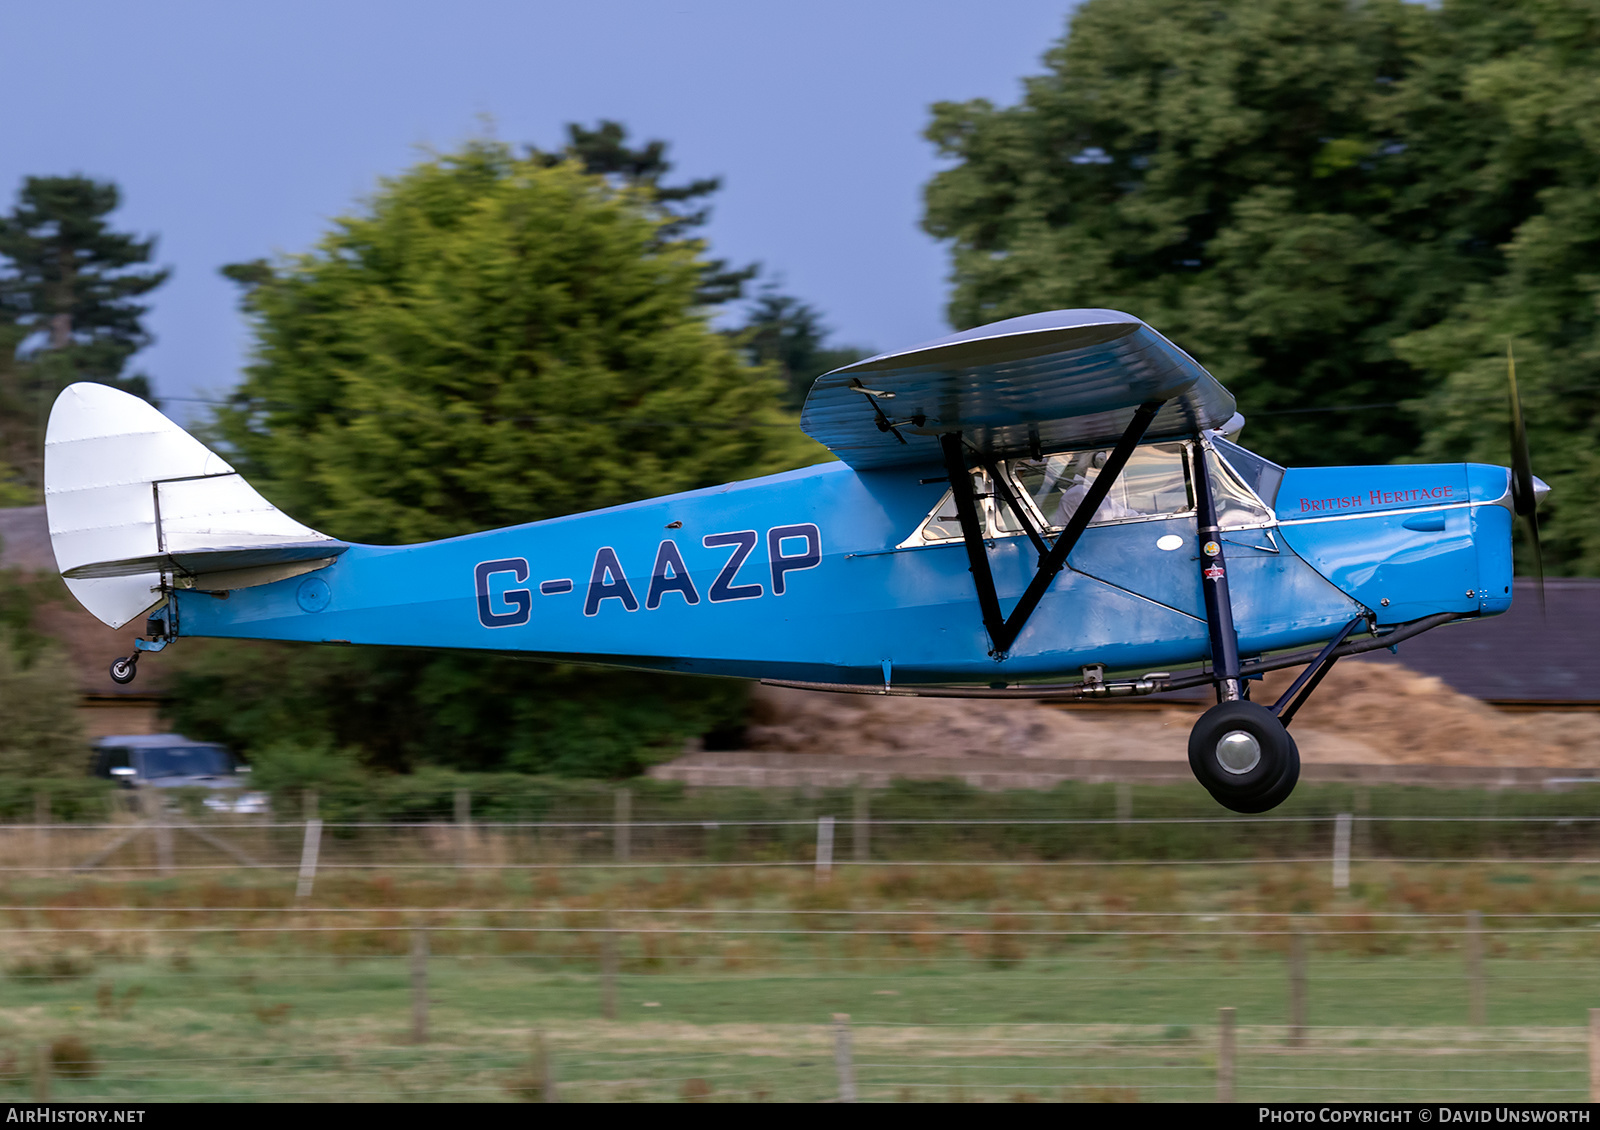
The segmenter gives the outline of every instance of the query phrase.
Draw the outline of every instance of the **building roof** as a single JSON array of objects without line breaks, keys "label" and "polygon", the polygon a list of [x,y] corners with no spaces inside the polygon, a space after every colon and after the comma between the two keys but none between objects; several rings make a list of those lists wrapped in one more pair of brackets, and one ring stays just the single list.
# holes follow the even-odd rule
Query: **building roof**
[{"label": "building roof", "polygon": [[1383,651],[1361,657],[1362,661],[1399,663],[1423,674],[1436,676],[1459,692],[1488,702],[1510,705],[1600,705],[1600,578],[1556,578],[1545,581],[1545,606],[1542,612],[1535,582],[1523,579],[1516,580],[1512,610],[1500,616],[1448,625],[1398,645],[1398,655]]},{"label": "building roof", "polygon": [[0,509],[0,568],[16,568],[27,572],[56,571],[56,564],[50,540],[44,505]]}]

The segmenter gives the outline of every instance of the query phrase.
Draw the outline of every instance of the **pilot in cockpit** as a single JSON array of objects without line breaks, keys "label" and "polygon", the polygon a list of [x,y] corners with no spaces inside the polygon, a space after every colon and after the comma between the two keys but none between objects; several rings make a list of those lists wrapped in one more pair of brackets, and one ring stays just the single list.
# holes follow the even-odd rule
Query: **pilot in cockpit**
[{"label": "pilot in cockpit", "polygon": [[[1068,523],[1107,461],[1109,454],[1106,450],[1053,457],[1046,462],[1042,481],[1030,491],[1040,506],[1048,525],[1063,527]],[[1121,496],[1125,493],[1114,488],[1103,501],[1095,516],[1102,521],[1138,516],[1139,511],[1129,508]]]}]

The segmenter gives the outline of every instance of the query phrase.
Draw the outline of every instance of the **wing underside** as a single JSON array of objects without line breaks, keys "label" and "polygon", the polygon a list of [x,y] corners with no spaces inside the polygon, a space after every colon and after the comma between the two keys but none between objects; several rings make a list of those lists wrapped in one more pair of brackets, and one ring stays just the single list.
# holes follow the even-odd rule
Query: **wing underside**
[{"label": "wing underside", "polygon": [[1114,444],[1142,403],[1164,402],[1145,435],[1149,441],[1192,435],[1225,423],[1236,410],[1232,396],[1191,357],[1136,317],[1113,310],[1070,310],[1031,315],[972,329],[908,350],[866,359],[817,378],[802,412],[802,429],[858,471],[941,461],[939,435],[960,431],[966,442],[990,458],[1003,459]]}]

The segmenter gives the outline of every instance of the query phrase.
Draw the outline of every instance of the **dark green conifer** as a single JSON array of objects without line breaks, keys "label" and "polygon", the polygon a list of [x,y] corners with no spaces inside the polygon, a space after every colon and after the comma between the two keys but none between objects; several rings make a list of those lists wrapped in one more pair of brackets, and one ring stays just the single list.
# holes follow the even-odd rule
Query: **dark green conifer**
[{"label": "dark green conifer", "polygon": [[0,500],[16,501],[18,489],[37,489],[41,478],[43,425],[57,391],[76,380],[93,380],[149,398],[147,377],[125,372],[129,358],[153,340],[142,322],[149,307],[137,301],[165,281],[170,271],[148,268],[156,241],[112,230],[106,219],[121,203],[117,185],[80,176],[26,178],[11,213],[0,218],[0,428],[8,468],[0,466],[0,478],[9,483]]}]

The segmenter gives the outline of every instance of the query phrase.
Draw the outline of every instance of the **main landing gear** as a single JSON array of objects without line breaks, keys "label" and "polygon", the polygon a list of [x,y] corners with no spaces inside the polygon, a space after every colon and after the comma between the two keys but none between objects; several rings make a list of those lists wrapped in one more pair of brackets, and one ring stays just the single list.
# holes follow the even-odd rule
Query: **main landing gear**
[{"label": "main landing gear", "polygon": [[1188,747],[1189,763],[1198,781],[1224,806],[1241,813],[1261,813],[1274,808],[1290,795],[1300,776],[1299,750],[1282,721],[1270,709],[1249,701],[1221,702],[1204,713],[1191,732]]},{"label": "main landing gear", "polygon": [[1218,704],[1205,712],[1193,727],[1188,744],[1189,762],[1197,779],[1221,805],[1238,812],[1252,814],[1269,811],[1288,798],[1300,775],[1300,752],[1287,730],[1291,719],[1336,660],[1335,650],[1363,620],[1361,616],[1346,624],[1271,708],[1248,701],[1233,620],[1220,528],[1207,473],[1209,446],[1203,437],[1191,448],[1194,459],[1191,480],[1195,488],[1202,586]]}]

